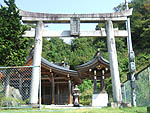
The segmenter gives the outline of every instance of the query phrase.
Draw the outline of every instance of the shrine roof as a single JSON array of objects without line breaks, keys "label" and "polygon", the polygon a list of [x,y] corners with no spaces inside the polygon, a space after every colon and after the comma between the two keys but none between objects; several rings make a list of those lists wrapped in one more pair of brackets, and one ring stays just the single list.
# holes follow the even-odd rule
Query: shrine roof
[{"label": "shrine roof", "polygon": [[110,70],[109,61],[104,58],[100,52],[97,52],[94,57],[94,58],[87,62],[78,66],[77,65],[77,70],[79,73],[81,78],[87,78],[85,77],[92,79],[94,78],[91,76],[94,76],[94,71],[96,71],[96,76],[100,76],[98,77],[102,76],[102,69],[104,72],[106,77],[110,77]]},{"label": "shrine roof", "polygon": [[67,68],[60,66],[57,65],[53,63],[51,63],[47,60],[42,57],[41,59],[41,63],[46,66],[47,66],[53,70],[61,73],[62,74],[69,74],[71,76],[77,76],[78,74],[78,72],[74,70],[71,70]]}]

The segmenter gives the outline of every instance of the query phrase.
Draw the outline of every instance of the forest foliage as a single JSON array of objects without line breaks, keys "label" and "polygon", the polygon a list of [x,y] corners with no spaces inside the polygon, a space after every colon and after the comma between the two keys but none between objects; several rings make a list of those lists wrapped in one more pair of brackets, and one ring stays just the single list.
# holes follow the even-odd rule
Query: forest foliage
[{"label": "forest foliage", "polygon": [[22,35],[23,35],[25,30],[27,30],[27,26],[23,25],[22,24],[20,20],[21,20],[21,17],[19,15],[19,11],[16,6],[14,2],[16,1],[12,0],[8,0],[10,1],[4,0],[6,6],[0,6],[0,57],[1,61],[0,62],[0,66],[14,66],[23,65],[26,59],[27,54],[26,49],[30,48],[29,47],[29,39],[27,38],[23,38]]},{"label": "forest foliage", "polygon": [[[7,6],[1,6],[0,9],[0,57],[1,61],[0,62],[0,66],[14,66],[23,65],[30,50],[33,43],[31,39],[27,38],[23,38],[22,36],[27,27],[21,23],[21,18],[19,14],[18,10],[15,4],[15,0],[10,0],[8,1],[4,0]],[[108,52],[107,47],[106,38],[82,37],[84,38],[77,38],[73,39],[71,45],[66,44],[62,39],[58,38],[52,38],[49,40],[43,37],[43,49],[42,56],[51,62],[60,62],[65,59],[71,67],[71,69],[76,69],[76,66],[84,63],[92,59],[96,52],[98,48],[99,48],[103,55],[105,59],[109,60],[108,57]],[[150,26],[150,4],[149,0],[133,0],[129,3],[129,7],[133,7],[133,14],[131,17],[131,30],[132,36],[133,48],[135,52],[136,68],[137,72],[150,63]],[[116,44],[118,59],[119,69],[121,81],[126,80],[126,75],[129,71],[128,66],[128,55],[127,42],[126,38],[116,38]],[[83,92],[90,89],[91,81],[89,81],[89,86],[86,86],[88,82],[83,82],[80,88]],[[107,87],[106,87],[108,92],[111,93],[111,79],[107,79],[106,82]],[[114,8],[114,11],[121,11],[125,6],[124,4],[120,4]],[[119,29],[125,29],[125,22],[120,24],[114,24],[114,27],[119,27]],[[103,22],[96,26],[96,30],[102,29],[100,27],[105,27]]]}]

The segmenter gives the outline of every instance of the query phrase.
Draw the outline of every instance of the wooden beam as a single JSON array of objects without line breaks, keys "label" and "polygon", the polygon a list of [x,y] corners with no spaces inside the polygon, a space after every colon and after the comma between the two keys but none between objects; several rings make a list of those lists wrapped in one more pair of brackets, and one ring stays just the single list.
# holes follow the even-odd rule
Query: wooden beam
[{"label": "wooden beam", "polygon": [[[54,77],[54,80],[68,80],[68,78],[66,77]],[[51,77],[43,77],[40,79],[45,80],[51,80]]]},{"label": "wooden beam", "polygon": [[52,73],[50,72],[41,72],[42,76],[44,74],[49,75]]},{"label": "wooden beam", "polygon": [[41,80],[47,80],[51,81],[51,79],[49,78],[41,78]]},{"label": "wooden beam", "polygon": [[76,17],[80,18],[80,22],[83,23],[99,23],[101,21],[111,20],[114,21],[123,21],[127,20],[127,16],[133,15],[132,14],[132,10],[134,9],[130,9],[128,10],[123,11],[119,12],[109,13],[104,13],[82,14],[57,14],[41,13],[31,12],[27,11],[19,10],[20,15],[22,18],[23,22],[28,22],[26,23],[33,22],[31,23],[38,21],[42,21],[46,23],[70,23],[70,18],[75,17]]},{"label": "wooden beam", "polygon": [[[43,33],[43,37],[52,37],[50,38],[55,37],[71,37],[70,32],[69,30],[65,31],[58,31],[48,30],[44,30]],[[106,33],[105,30],[97,30],[95,31],[80,31],[80,33],[79,37],[106,37]],[[114,36],[117,37],[127,37],[128,35],[127,31],[125,30],[114,30]],[[35,37],[35,30],[33,29],[30,31],[25,31],[25,35],[24,33],[23,37]]]},{"label": "wooden beam", "polygon": [[53,79],[57,80],[62,79],[68,80],[68,78],[66,77],[56,77]]},{"label": "wooden beam", "polygon": [[69,82],[62,81],[58,81],[60,82],[55,82],[55,84],[67,84]]},{"label": "wooden beam", "polygon": [[33,59],[31,58],[27,63],[26,61],[25,66],[31,66],[32,64]]},{"label": "wooden beam", "polygon": [[81,73],[84,75],[82,76],[85,76],[92,80],[93,80],[93,75],[90,74],[86,72]]}]

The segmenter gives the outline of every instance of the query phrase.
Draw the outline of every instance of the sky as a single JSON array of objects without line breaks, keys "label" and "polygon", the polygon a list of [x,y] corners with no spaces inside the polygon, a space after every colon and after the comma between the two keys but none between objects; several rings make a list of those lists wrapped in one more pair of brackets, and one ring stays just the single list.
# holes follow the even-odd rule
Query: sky
[{"label": "sky", "polygon": [[[14,0],[17,2],[15,2],[18,8],[24,10],[34,12],[51,13],[68,13],[72,14],[91,13],[109,13],[114,12],[113,9],[113,8],[122,3],[124,3],[125,0]],[[70,25],[68,24],[49,24],[48,27],[48,29],[55,30],[68,30],[70,29]],[[81,30],[94,30],[97,24],[81,24],[80,27]],[[0,0],[0,4],[3,4],[4,6],[3,0]]]},{"label": "sky", "polygon": [[17,3],[18,8],[25,10],[39,12],[56,13],[97,13],[108,12],[112,12],[114,7],[118,5],[119,4],[124,2],[124,0],[16,0],[16,5]]},{"label": "sky", "polygon": [[[73,14],[87,13],[108,13],[113,12],[113,8],[120,4],[120,3],[124,3],[125,0],[15,0],[17,7],[20,9],[33,12],[53,13],[69,13]],[[59,28],[61,29],[59,30],[69,30],[70,28],[71,27],[67,24],[68,25],[56,24],[58,25],[49,25],[51,26],[50,28],[55,30]],[[83,30],[90,30],[95,29],[96,24],[84,24],[82,25],[81,26],[81,30],[83,27]],[[0,0],[0,4],[3,4],[3,0]],[[65,29],[62,29],[63,28]]]}]

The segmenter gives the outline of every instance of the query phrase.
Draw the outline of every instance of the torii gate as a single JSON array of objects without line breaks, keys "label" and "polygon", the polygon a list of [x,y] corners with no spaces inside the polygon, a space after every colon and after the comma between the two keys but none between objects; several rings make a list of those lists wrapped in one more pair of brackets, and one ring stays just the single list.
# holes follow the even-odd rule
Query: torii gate
[{"label": "torii gate", "polygon": [[[132,9],[130,9],[121,12],[96,14],[55,14],[39,13],[29,12],[21,10],[20,11],[20,16],[22,16],[22,21],[25,23],[35,23],[36,25],[36,30],[26,31],[24,37],[35,37],[35,47],[33,59],[33,66],[40,66],[41,64],[42,43],[42,37],[69,37],[73,36],[78,37],[107,37],[107,43],[109,55],[110,66],[112,81],[113,94],[113,98],[115,103],[121,103],[122,101],[121,87],[119,74],[118,67],[117,55],[116,51],[115,38],[113,37],[128,37],[128,32],[125,30],[114,30],[113,26],[113,22],[117,22],[122,21],[126,22],[128,18],[126,18],[132,15]],[[38,100],[38,91],[40,75],[40,68],[38,67],[34,67],[32,73],[32,80],[31,84],[30,103],[33,104],[37,104]],[[70,23],[71,30],[67,31],[54,31],[44,30],[44,24],[47,23]],[[80,31],[80,23],[98,23],[100,22],[105,22],[106,27],[105,30],[91,31]]]}]

